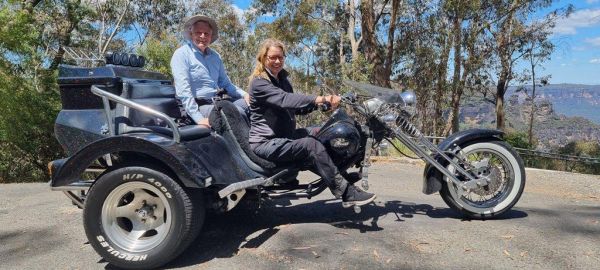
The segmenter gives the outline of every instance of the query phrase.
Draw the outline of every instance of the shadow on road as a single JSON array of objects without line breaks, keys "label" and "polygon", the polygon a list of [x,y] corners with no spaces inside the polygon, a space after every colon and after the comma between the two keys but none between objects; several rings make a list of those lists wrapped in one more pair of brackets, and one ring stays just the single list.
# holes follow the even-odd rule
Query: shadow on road
[{"label": "shadow on road", "polygon": [[[314,202],[285,207],[270,201],[257,212],[255,206],[245,205],[240,205],[230,212],[222,215],[208,215],[200,235],[182,255],[165,267],[170,268],[175,268],[199,264],[209,261],[215,258],[227,258],[235,256],[241,248],[255,248],[259,247],[279,231],[278,226],[289,224],[316,223],[328,224],[338,228],[358,230],[362,233],[370,231],[379,231],[384,229],[377,224],[381,216],[395,215],[397,222],[402,222],[412,218],[416,215],[426,215],[433,218],[453,218],[462,219],[461,215],[448,208],[437,208],[427,204],[419,204],[397,201],[388,201],[381,205],[364,205],[361,213],[355,214],[352,209],[345,209],[341,207],[339,201],[314,201]],[[520,218],[528,216],[525,212],[513,210],[504,217],[507,218]],[[261,230],[260,234],[254,235]]]}]

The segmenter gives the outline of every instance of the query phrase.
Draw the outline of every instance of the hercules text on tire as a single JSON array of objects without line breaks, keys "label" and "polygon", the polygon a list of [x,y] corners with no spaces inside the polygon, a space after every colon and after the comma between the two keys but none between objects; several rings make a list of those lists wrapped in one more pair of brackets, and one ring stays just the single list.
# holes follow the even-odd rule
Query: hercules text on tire
[{"label": "hercules text on tire", "polygon": [[148,168],[140,167],[124,167],[105,174],[97,180],[89,191],[84,210],[84,227],[90,243],[97,252],[107,261],[116,266],[131,269],[146,269],[160,266],[170,261],[183,251],[200,229],[204,216],[204,210],[201,199],[197,201],[192,202],[189,195],[171,178],[165,174]]}]

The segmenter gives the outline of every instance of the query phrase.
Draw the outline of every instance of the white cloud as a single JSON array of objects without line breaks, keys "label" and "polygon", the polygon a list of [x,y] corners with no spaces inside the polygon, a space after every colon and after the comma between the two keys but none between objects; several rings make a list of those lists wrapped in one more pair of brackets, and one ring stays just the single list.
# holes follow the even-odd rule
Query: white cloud
[{"label": "white cloud", "polygon": [[590,63],[595,64],[600,64],[600,58],[594,58],[596,59],[592,59],[588,62]]},{"label": "white cloud", "polygon": [[600,0],[586,0],[587,3],[590,4],[596,3],[600,1]]},{"label": "white cloud", "polygon": [[591,44],[595,46],[600,46],[600,37],[595,37],[597,38],[589,38],[585,40],[586,42]]},{"label": "white cloud", "polygon": [[579,10],[570,15],[568,18],[564,18],[557,20],[556,25],[554,29],[554,34],[573,35],[577,33],[577,28],[592,27],[600,24],[600,9],[582,9],[584,10]]},{"label": "white cloud", "polygon": [[234,4],[231,5],[233,10],[236,14],[239,17],[237,18],[241,18],[243,19],[245,14],[245,10],[241,9],[241,8]]}]

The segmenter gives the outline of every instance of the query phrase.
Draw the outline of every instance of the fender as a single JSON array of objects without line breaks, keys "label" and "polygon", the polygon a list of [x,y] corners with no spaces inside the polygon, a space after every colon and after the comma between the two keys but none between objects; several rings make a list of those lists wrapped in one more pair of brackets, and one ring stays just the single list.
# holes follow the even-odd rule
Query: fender
[{"label": "fender", "polygon": [[[501,141],[504,134],[502,131],[489,129],[470,129],[454,133],[443,141],[437,146],[440,150],[445,152],[450,150],[456,146],[463,146],[466,144],[471,142],[484,140],[489,141]],[[442,187],[443,178],[443,174],[429,163],[425,167],[424,171],[422,192],[428,195],[440,191]],[[446,166],[448,162],[439,156],[438,156],[434,158],[442,165]]]},{"label": "fender", "polygon": [[118,152],[133,152],[145,154],[160,161],[172,170],[177,176],[184,186],[189,187],[202,187],[206,186],[205,179],[211,177],[204,165],[195,159],[191,158],[192,154],[186,147],[181,144],[174,143],[173,141],[154,134],[129,134],[104,138],[91,143],[84,147],[69,158],[58,160],[52,163],[53,171],[51,178],[51,187],[58,187],[68,185],[79,180],[82,173],[96,160],[106,154]]}]

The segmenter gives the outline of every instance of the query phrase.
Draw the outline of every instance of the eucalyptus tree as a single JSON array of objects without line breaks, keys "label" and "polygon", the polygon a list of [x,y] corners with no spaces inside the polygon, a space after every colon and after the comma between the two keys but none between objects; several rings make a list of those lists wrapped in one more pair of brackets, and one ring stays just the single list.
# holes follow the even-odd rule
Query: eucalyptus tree
[{"label": "eucalyptus tree", "polygon": [[[511,81],[515,76],[515,72],[514,68],[517,62],[521,61],[525,53],[524,49],[527,45],[528,32],[527,27],[528,18],[533,14],[551,6],[554,0],[496,0],[489,2],[492,11],[486,15],[489,15],[486,25],[486,32],[493,37],[494,41],[493,47],[494,53],[494,58],[498,63],[495,68],[497,81],[494,94],[495,98],[493,102],[496,107],[496,125],[498,129],[505,130],[504,98]],[[568,6],[564,9],[559,9],[549,12],[549,15],[544,18],[545,24],[552,24],[561,16],[568,16],[573,6]]]},{"label": "eucalyptus tree", "polygon": [[551,75],[539,76],[537,71],[541,64],[550,59],[551,55],[554,50],[555,46],[550,39],[555,23],[556,18],[562,16],[570,15],[572,7],[561,10],[556,10],[543,18],[529,23],[526,27],[525,33],[523,36],[524,46],[518,51],[524,53],[524,57],[529,67],[529,72],[526,77],[531,82],[531,92],[523,91],[528,97],[531,103],[528,127],[528,136],[529,144],[532,145],[534,139],[533,130],[536,108],[535,100],[537,96],[536,93],[537,87],[547,85]]}]

